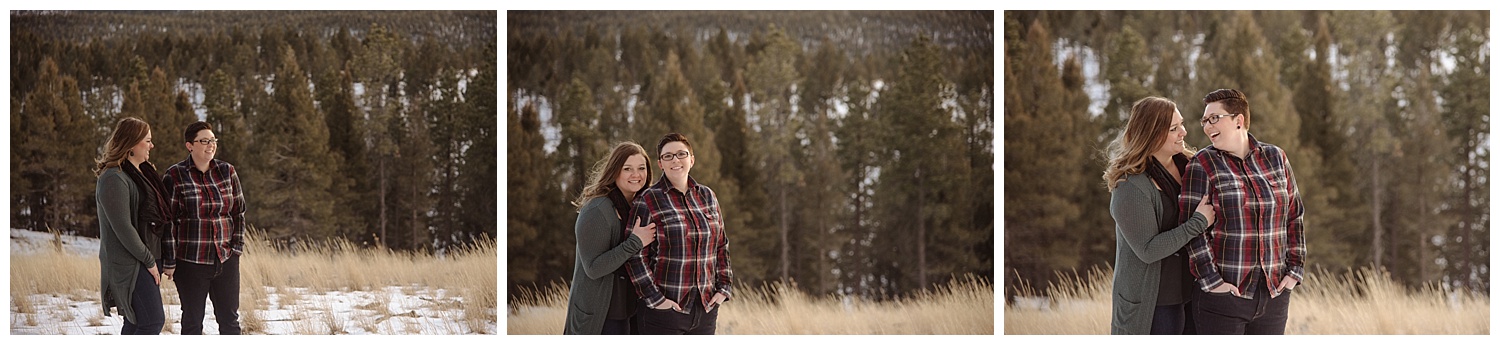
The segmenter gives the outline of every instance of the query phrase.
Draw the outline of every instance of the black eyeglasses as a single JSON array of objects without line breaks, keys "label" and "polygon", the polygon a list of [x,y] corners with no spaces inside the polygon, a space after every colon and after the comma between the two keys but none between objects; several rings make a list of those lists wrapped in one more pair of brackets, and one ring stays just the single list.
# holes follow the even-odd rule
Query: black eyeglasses
[{"label": "black eyeglasses", "polygon": [[1203,117],[1200,121],[1200,123],[1205,125],[1212,124],[1216,124],[1221,118],[1234,116],[1240,114],[1214,114]]},{"label": "black eyeglasses", "polygon": [[674,153],[670,153],[662,154],[659,158],[664,161],[671,161],[675,158],[676,159],[684,159],[690,156],[692,154],[685,150],[681,151]]},{"label": "black eyeglasses", "polygon": [[193,142],[204,145],[214,145],[216,146],[220,141],[220,139],[214,138],[210,138],[208,139],[202,139],[190,141],[191,142]]}]

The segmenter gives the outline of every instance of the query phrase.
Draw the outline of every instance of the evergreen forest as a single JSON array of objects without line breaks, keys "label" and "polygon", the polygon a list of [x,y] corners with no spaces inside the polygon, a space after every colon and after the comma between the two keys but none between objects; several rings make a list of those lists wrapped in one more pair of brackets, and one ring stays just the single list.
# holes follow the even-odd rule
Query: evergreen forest
[{"label": "evergreen forest", "polygon": [[1489,127],[1490,81],[1489,11],[1006,11],[1004,22],[1004,277],[1007,288],[1023,282],[1040,288],[1078,272],[1113,264],[1115,254],[1114,222],[1109,213],[1110,194],[1103,181],[1105,144],[1123,131],[1132,103],[1147,96],[1162,96],[1175,101],[1188,129],[1187,145],[1198,149],[1210,144],[1197,120],[1203,116],[1203,96],[1219,88],[1237,88],[1249,97],[1253,136],[1286,150],[1304,205],[1307,271],[1339,274],[1371,268],[1388,272],[1392,279],[1408,287],[1435,286],[1446,290],[1488,294],[1490,281]]},{"label": "evergreen forest", "polygon": [[361,245],[435,253],[496,236],[498,132],[496,11],[16,11],[11,13],[10,228],[97,236],[93,165],[117,120],[128,116],[142,119],[151,124],[155,148],[151,160],[160,171],[187,158],[182,132],[192,121],[208,121],[221,141],[216,158],[235,165],[247,200],[247,223],[259,234],[281,245],[342,239]]},{"label": "evergreen forest", "polygon": [[[690,137],[696,160],[691,177],[714,190],[724,215],[735,284],[748,289],[783,283],[815,296],[836,295],[865,300],[888,300],[927,291],[957,279],[994,280],[994,12],[889,11],[509,11],[507,15],[507,278],[510,297],[570,279],[573,273],[576,209],[569,202],[578,197],[588,169],[619,141],[639,142],[654,157],[658,140],[669,131]],[[662,175],[655,158],[650,159],[654,182]]]}]

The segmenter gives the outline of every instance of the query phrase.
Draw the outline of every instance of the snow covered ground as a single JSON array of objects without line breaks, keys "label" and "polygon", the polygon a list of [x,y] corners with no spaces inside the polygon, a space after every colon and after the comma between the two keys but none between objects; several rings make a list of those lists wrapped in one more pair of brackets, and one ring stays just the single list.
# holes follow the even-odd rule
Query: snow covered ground
[{"label": "snow covered ground", "polygon": [[[317,291],[296,287],[242,287],[241,294],[250,294],[253,288],[263,289],[265,298],[260,308],[253,309],[242,302],[240,309],[242,327],[246,334],[496,334],[496,321],[474,322],[464,316],[463,300],[444,289],[411,285],[385,287],[376,291]],[[34,312],[21,314],[15,301],[10,302],[10,334],[118,334],[124,319],[116,313],[104,318],[99,301],[99,292],[95,289],[78,289],[70,293],[36,294],[27,297]],[[12,258],[19,253],[49,249],[55,246],[53,235],[47,233],[12,229],[10,233]],[[177,291],[173,282],[164,279],[162,285],[167,321],[163,333],[179,335],[181,310]],[[93,259],[98,255],[98,239],[62,235],[62,248],[67,253]],[[218,334],[212,303],[208,302],[204,323],[204,334]]]}]

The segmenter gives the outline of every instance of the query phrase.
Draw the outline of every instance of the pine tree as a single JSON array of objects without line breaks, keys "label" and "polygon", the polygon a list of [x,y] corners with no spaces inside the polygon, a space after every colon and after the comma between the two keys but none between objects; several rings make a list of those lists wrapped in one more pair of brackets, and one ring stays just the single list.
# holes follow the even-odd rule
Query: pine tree
[{"label": "pine tree", "polygon": [[365,88],[361,107],[366,113],[359,125],[367,136],[368,158],[372,163],[372,194],[377,210],[374,222],[376,242],[384,246],[391,238],[389,231],[393,226],[392,221],[396,214],[393,203],[393,170],[397,168],[395,159],[396,145],[394,134],[390,133],[391,123],[399,119],[401,108],[398,97],[400,68],[399,63],[403,52],[400,48],[398,36],[381,26],[372,24],[359,55],[352,62],[357,79]]},{"label": "pine tree", "polygon": [[575,77],[557,104],[555,120],[561,132],[561,141],[555,154],[559,161],[556,165],[561,169],[559,176],[568,176],[564,180],[568,186],[563,192],[568,195],[578,195],[587,183],[587,176],[594,163],[606,157],[609,153],[610,147],[603,139],[600,132],[596,131],[599,113],[593,103],[594,97],[589,87],[579,78]]},{"label": "pine tree", "polygon": [[750,122],[755,123],[760,134],[756,143],[762,148],[757,156],[760,160],[757,164],[768,177],[763,183],[770,202],[774,207],[771,211],[778,231],[780,252],[779,267],[776,271],[781,281],[787,282],[791,279],[792,221],[793,215],[791,195],[792,188],[803,177],[790,158],[794,143],[793,133],[800,130],[802,119],[792,113],[792,85],[798,83],[801,77],[794,67],[801,53],[799,47],[778,27],[771,25],[766,31],[763,42],[764,48],[755,53],[746,68],[746,77],[751,97]]},{"label": "pine tree", "polygon": [[494,53],[496,49],[489,47],[490,57],[482,62],[477,74],[467,85],[464,95],[465,102],[464,123],[469,124],[461,134],[471,144],[464,152],[463,164],[459,169],[460,185],[467,186],[460,197],[462,209],[474,211],[462,213],[460,221],[466,238],[475,238],[486,236],[490,239],[497,239],[497,212],[482,212],[486,210],[498,210],[497,198],[498,192],[497,138],[499,132],[497,115],[497,73]]},{"label": "pine tree", "polygon": [[1024,23],[1008,20],[1006,24],[1005,105],[1005,159],[1004,173],[1006,181],[1026,181],[1007,184],[1004,209],[1007,281],[1006,286],[1016,286],[1012,278],[1039,284],[1056,271],[1084,266],[1076,236],[1107,237],[1111,229],[1072,229],[1071,220],[1082,218],[1084,206],[1080,204],[1083,188],[1102,188],[1098,177],[1061,171],[1044,162],[1059,162],[1055,166],[1079,164],[1089,153],[1085,147],[1072,142],[1076,137],[1070,132],[1086,120],[1085,115],[1064,111],[1069,106],[1063,96],[1067,92],[1054,64],[1051,46],[1052,37],[1041,22]]},{"label": "pine tree", "polygon": [[56,230],[72,233],[97,234],[97,227],[92,227],[95,217],[93,200],[94,178],[91,170],[96,149],[102,149],[103,142],[93,135],[92,121],[85,116],[76,81],[73,77],[61,74],[54,60],[50,58],[43,58],[38,68],[36,87],[22,98],[21,104],[12,103],[11,137],[13,141],[12,181],[12,226],[39,231]]},{"label": "pine tree", "polygon": [[335,209],[337,231],[340,236],[359,242],[371,243],[374,239],[368,231],[369,227],[367,216],[375,211],[370,201],[370,168],[366,158],[365,136],[358,119],[363,116],[355,102],[353,79],[347,69],[326,72],[322,81],[316,85],[319,111],[324,114],[324,125],[328,131],[328,145],[330,156],[337,162],[335,172],[331,177],[330,192],[341,206]]},{"label": "pine tree", "polygon": [[1445,212],[1457,221],[1442,236],[1447,243],[1440,247],[1446,263],[1444,281],[1468,291],[1488,291],[1490,285],[1489,246],[1489,198],[1484,192],[1488,187],[1488,152],[1487,147],[1489,104],[1489,62],[1487,28],[1473,23],[1465,25],[1455,23],[1449,36],[1449,52],[1454,58],[1454,68],[1440,92],[1444,101],[1442,118],[1446,136],[1456,139],[1456,143],[1447,155],[1454,167],[1452,178],[1460,188],[1447,197],[1454,206]]},{"label": "pine tree", "polygon": [[716,106],[711,100],[731,99],[721,113],[709,109],[707,121],[713,129],[722,159],[720,174],[734,190],[714,186],[717,193],[727,195],[736,190],[733,200],[720,199],[722,209],[734,209],[738,216],[725,219],[726,226],[732,226],[735,230],[729,233],[730,242],[735,244],[736,257],[734,261],[735,280],[751,286],[757,286],[773,278],[778,241],[771,231],[773,215],[761,181],[765,178],[758,164],[756,136],[746,119],[747,105],[744,79],[737,74],[727,95],[719,95],[713,86],[704,98],[705,107],[711,109]]},{"label": "pine tree", "polygon": [[1144,39],[1133,27],[1126,25],[1115,35],[1114,44],[1108,55],[1107,64],[1104,68],[1105,79],[1110,85],[1109,100],[1105,108],[1105,114],[1100,120],[1105,128],[1113,129],[1100,142],[1113,138],[1118,131],[1123,131],[1130,114],[1130,109],[1134,103],[1148,96],[1161,96],[1161,92],[1147,85],[1154,74],[1153,67],[1148,58],[1149,50]]},{"label": "pine tree", "polygon": [[837,206],[843,198],[835,186],[843,179],[843,172],[835,156],[834,120],[832,100],[839,97],[844,75],[844,54],[825,38],[815,54],[807,57],[799,74],[808,76],[798,87],[800,104],[798,116],[805,119],[805,125],[793,135],[800,140],[792,144],[791,154],[794,165],[802,167],[802,176],[795,188],[802,191],[793,201],[793,228],[799,229],[792,241],[793,264],[792,275],[806,291],[820,295],[834,292],[836,284],[833,272],[834,265],[828,253],[834,251],[848,234],[836,220],[843,218],[843,209]]},{"label": "pine tree", "polygon": [[252,119],[260,142],[256,153],[267,166],[259,171],[263,174],[241,179],[253,179],[263,192],[253,196],[247,195],[250,215],[259,220],[260,226],[275,237],[322,240],[334,235],[334,226],[330,222],[334,206],[329,189],[337,164],[328,151],[328,131],[322,114],[315,109],[307,77],[297,63],[294,52],[288,47],[283,47],[274,81],[272,94],[273,108],[262,116]]},{"label": "pine tree", "polygon": [[556,183],[536,183],[552,177],[544,147],[545,142],[541,134],[541,123],[534,105],[526,104],[520,111],[508,110],[508,128],[507,163],[514,168],[507,174],[508,192],[507,246],[508,262],[507,278],[510,293],[515,294],[520,286],[535,286],[564,278],[572,261],[572,255],[540,255],[536,254],[566,248],[571,241],[571,222],[563,221],[577,216],[570,212],[558,212],[569,209]]},{"label": "pine tree", "polygon": [[[889,91],[882,94],[879,105],[883,114],[900,114],[882,118],[890,130],[891,137],[886,140],[890,154],[881,172],[881,189],[877,190],[877,199],[887,216],[884,222],[896,241],[892,249],[916,259],[915,267],[900,269],[898,290],[918,291],[927,289],[932,283],[929,278],[947,276],[953,266],[967,266],[963,261],[973,259],[953,252],[952,247],[940,249],[939,243],[963,243],[968,237],[964,230],[954,228],[954,202],[960,199],[954,194],[963,187],[959,183],[968,171],[963,155],[965,145],[960,126],[952,121],[952,110],[945,105],[945,100],[953,97],[953,84],[943,77],[939,50],[924,35],[917,38],[901,55],[900,70]],[[908,212],[894,212],[901,208]]]}]

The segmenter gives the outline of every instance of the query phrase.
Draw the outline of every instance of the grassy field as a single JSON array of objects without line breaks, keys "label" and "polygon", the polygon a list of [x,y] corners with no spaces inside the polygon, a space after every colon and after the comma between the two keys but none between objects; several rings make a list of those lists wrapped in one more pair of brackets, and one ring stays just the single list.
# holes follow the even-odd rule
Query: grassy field
[{"label": "grassy field", "polygon": [[[242,328],[246,334],[327,334],[366,333],[370,334],[493,333],[497,322],[497,253],[495,241],[486,241],[442,255],[403,253],[377,248],[363,248],[341,241],[280,250],[252,236],[246,239],[246,254],[242,258],[240,308]],[[12,233],[10,296],[12,329],[27,328],[46,334],[79,326],[63,326],[81,318],[89,326],[100,326],[105,318],[98,312],[99,265],[96,239],[70,239],[73,243],[93,241],[94,252],[88,252],[89,243],[64,245],[63,235],[47,243],[18,244],[18,237]],[[162,281],[163,300],[173,312],[179,301],[176,285],[164,277]],[[176,333],[175,313],[169,312],[164,333]],[[109,317],[118,324],[119,315]],[[214,327],[212,323],[205,323],[206,330]]]},{"label": "grassy field", "polygon": [[[835,297],[813,297],[783,286],[761,289],[737,289],[737,296],[722,306],[717,322],[717,334],[950,334],[983,335],[994,334],[994,291],[991,284],[971,279],[960,279],[940,289],[907,299],[889,302],[863,302],[855,300],[842,300]],[[568,286],[556,284],[539,291],[527,291],[511,301],[507,324],[507,334],[561,334],[566,314]]]},{"label": "grassy field", "polygon": [[[1480,335],[1489,334],[1489,299],[1486,295],[1442,290],[1432,287],[1409,289],[1396,283],[1384,272],[1367,269],[1347,274],[1309,273],[1306,282],[1297,288],[1292,296],[1286,334],[1324,334],[1347,335],[1397,334],[1459,334]],[[1004,309],[1004,334],[1109,334],[1112,274],[1108,269],[1096,269],[1084,274],[1068,274],[1060,283],[1047,287],[1045,295],[1023,283],[1013,289],[1021,296],[1032,296],[1019,303],[1008,303]]]}]

